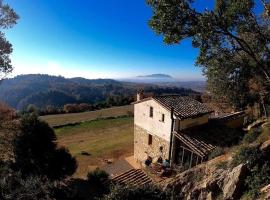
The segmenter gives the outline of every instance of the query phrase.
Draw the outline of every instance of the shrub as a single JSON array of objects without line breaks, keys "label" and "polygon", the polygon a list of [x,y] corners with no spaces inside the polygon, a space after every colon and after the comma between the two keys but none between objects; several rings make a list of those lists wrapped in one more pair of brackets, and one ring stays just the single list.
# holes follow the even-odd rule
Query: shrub
[{"label": "shrub", "polygon": [[109,179],[109,175],[105,171],[98,168],[95,169],[95,170],[88,173],[87,178],[90,184],[101,185],[102,185],[108,181]]},{"label": "shrub", "polygon": [[110,190],[110,187],[109,176],[105,171],[98,168],[95,169],[95,170],[88,173],[87,178],[88,181],[91,187],[94,192],[93,191],[94,196],[99,197],[103,196],[104,194],[108,194]]},{"label": "shrub", "polygon": [[258,146],[248,147],[250,146],[241,146],[237,151],[233,157],[232,164],[231,162],[232,167],[234,167],[242,163],[246,163],[250,166],[257,162],[258,161],[262,159],[262,153],[260,151]]},{"label": "shrub", "polygon": [[258,197],[261,188],[266,185],[269,184],[270,180],[270,162],[269,155],[267,155],[267,152],[263,152],[259,150],[259,145],[257,146],[242,146],[236,153],[233,157],[232,164],[233,167],[242,163],[245,163],[250,173],[249,174],[246,178],[245,181],[246,191],[246,195],[252,199],[254,199]]},{"label": "shrub", "polygon": [[210,160],[223,154],[224,154],[224,152],[223,148],[219,147],[216,148],[209,154],[208,159]]},{"label": "shrub", "polygon": [[247,188],[247,196],[253,199],[257,198],[259,196],[260,190],[262,187],[270,183],[270,163],[266,164],[266,163],[261,167],[260,167],[257,165],[254,167],[253,168],[250,175],[245,179],[245,184]]},{"label": "shrub", "polygon": [[168,200],[172,199],[176,200],[179,199],[183,199],[183,197],[181,194],[177,194],[175,193],[171,190],[167,190],[165,191],[158,187],[153,185],[137,186],[121,186],[117,185],[113,187],[112,186],[110,194],[107,195],[102,199],[107,200],[125,200],[129,199],[140,200]]},{"label": "shrub", "polygon": [[243,139],[243,143],[246,144],[252,143],[257,139],[261,132],[259,131],[253,130],[251,131],[246,134],[245,135]]},{"label": "shrub", "polygon": [[0,199],[3,200],[19,199],[22,200],[49,200],[53,199],[51,192],[52,184],[46,180],[40,177],[33,176],[27,177],[25,180],[21,175],[21,174],[17,172],[13,172],[9,170],[9,174],[5,174],[5,173],[0,175],[0,188],[1,190],[0,195]]},{"label": "shrub", "polygon": [[228,165],[228,162],[227,161],[224,161],[220,162],[216,165],[217,169],[227,169]]}]

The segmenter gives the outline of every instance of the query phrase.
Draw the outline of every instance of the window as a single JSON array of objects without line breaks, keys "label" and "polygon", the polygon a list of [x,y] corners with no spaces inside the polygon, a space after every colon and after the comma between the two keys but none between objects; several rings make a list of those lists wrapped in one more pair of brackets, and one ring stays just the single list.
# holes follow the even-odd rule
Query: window
[{"label": "window", "polygon": [[148,145],[152,145],[152,135],[150,133],[148,136]]},{"label": "window", "polygon": [[164,122],[165,120],[165,114],[162,114],[161,118],[161,122]]},{"label": "window", "polygon": [[153,107],[150,107],[150,111],[149,115],[152,119],[153,117]]}]

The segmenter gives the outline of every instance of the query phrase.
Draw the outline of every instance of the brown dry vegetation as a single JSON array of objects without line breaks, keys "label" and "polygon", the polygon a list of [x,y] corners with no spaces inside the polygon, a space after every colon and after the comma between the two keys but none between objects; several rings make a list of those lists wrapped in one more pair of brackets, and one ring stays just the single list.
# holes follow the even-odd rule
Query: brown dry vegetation
[{"label": "brown dry vegetation", "polygon": [[60,128],[55,129],[58,139],[58,145],[67,147],[72,155],[75,156],[78,162],[78,168],[75,177],[85,178],[88,172],[98,167],[101,167],[107,164],[103,161],[106,159],[113,159],[113,160],[132,155],[133,153],[133,118],[129,117],[123,117],[119,118],[111,119],[96,120],[88,122],[84,122],[80,124],[72,126],[67,126]]},{"label": "brown dry vegetation", "polygon": [[48,123],[52,127],[65,125],[68,124],[80,123],[81,122],[94,120],[98,118],[104,118],[121,116],[125,115],[129,115],[129,113],[133,113],[133,107],[132,105],[128,105],[126,106],[116,107],[105,109],[95,111],[79,113],[63,114],[52,115],[42,116],[40,118]]},{"label": "brown dry vegetation", "polygon": [[17,129],[19,125],[18,121],[16,120],[17,118],[15,111],[6,105],[0,102],[0,160],[5,160],[12,159],[12,141],[17,131]]}]

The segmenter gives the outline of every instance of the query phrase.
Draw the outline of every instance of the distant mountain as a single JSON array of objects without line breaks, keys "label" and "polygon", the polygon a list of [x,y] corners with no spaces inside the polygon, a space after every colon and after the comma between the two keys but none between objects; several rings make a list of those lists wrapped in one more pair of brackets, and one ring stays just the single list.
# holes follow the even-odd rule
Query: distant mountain
[{"label": "distant mountain", "polygon": [[139,78],[172,78],[172,76],[165,74],[152,74],[150,75],[146,75],[136,76]]},{"label": "distant mountain", "polygon": [[72,103],[84,103],[93,104],[110,102],[112,97],[121,105],[130,103],[135,95],[136,91],[142,88],[145,92],[159,95],[162,94],[173,94],[188,95],[192,94],[196,95],[199,93],[192,90],[173,86],[165,86],[152,84],[123,82],[110,79],[98,79],[72,78],[70,79],[59,76],[53,76],[37,74],[32,74],[28,75],[22,75],[12,78],[4,80],[0,85],[0,100],[19,110],[25,109],[30,103],[42,109],[50,106],[58,108],[62,108],[65,104]]}]

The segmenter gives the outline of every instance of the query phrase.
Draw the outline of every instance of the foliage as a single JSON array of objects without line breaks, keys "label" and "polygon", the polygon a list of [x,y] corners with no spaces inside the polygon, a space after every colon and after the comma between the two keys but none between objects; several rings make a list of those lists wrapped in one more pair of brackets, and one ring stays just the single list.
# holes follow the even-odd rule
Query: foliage
[{"label": "foliage", "polygon": [[171,190],[167,190],[165,191],[156,186],[152,185],[138,186],[121,186],[117,185],[113,187],[112,186],[110,194],[107,195],[102,199],[107,200],[127,200],[125,199],[134,200],[154,200],[152,199],[159,200],[164,200],[175,199],[175,200],[179,199],[183,199],[181,195],[182,194],[176,194],[172,191]]},{"label": "foliage", "polygon": [[104,184],[107,180],[108,181],[109,176],[105,171],[98,168],[95,169],[95,170],[88,173],[87,178],[90,183],[100,185]]},{"label": "foliage", "polygon": [[270,165],[269,167],[270,162],[269,161],[262,165],[263,166],[255,165],[252,169],[251,174],[246,178],[245,183],[248,189],[247,190],[247,195],[252,199],[256,199],[254,198],[258,197],[260,189],[264,186],[270,183]]},{"label": "foliage", "polygon": [[109,192],[109,188],[110,184],[109,180],[109,176],[105,171],[98,168],[95,169],[95,170],[88,173],[87,177],[88,183],[89,181],[90,186],[94,188],[96,192],[96,196],[102,196],[104,194]]},{"label": "foliage", "polygon": [[252,147],[246,146],[240,146],[240,147],[237,151],[233,157],[232,163],[231,163],[233,167],[234,167],[242,163],[250,165],[254,163],[257,161],[262,159],[261,156],[262,155],[258,147],[256,146]]},{"label": "foliage", "polygon": [[16,120],[18,117],[13,109],[12,109],[4,104],[0,103],[0,160],[4,160],[11,159],[13,155],[12,150],[12,141],[15,136],[16,136],[16,132],[18,127],[18,122],[17,124]]},{"label": "foliage", "polygon": [[36,113],[37,115],[38,111],[38,110],[36,106],[32,104],[30,104],[28,105],[26,111],[27,109],[27,113]]},{"label": "foliage", "polygon": [[3,1],[0,1],[0,30],[1,28],[0,35],[0,82],[5,76],[11,72],[13,68],[12,67],[10,57],[9,57],[13,50],[12,47],[12,45],[6,40],[5,35],[2,30],[12,28],[16,23],[19,17],[18,16],[12,8],[8,5],[3,3]]},{"label": "foliage", "polygon": [[24,176],[34,175],[39,176],[46,176],[50,179],[54,180],[58,179],[62,179],[74,173],[77,167],[76,159],[72,157],[66,149],[62,148],[57,148],[55,141],[56,140],[56,136],[53,130],[44,122],[39,120],[36,115],[32,114],[23,116],[21,120],[21,127],[20,129],[21,133],[15,138],[14,143],[14,151],[15,161],[17,168],[21,171]]},{"label": "foliage", "polygon": [[269,152],[264,152],[259,149],[259,146],[241,146],[240,148],[233,157],[233,159],[231,165],[234,166],[238,165],[242,163],[246,164],[248,171],[249,169],[249,174],[246,178],[245,180],[246,190],[246,194],[252,199],[254,199],[258,197],[260,189],[264,186],[270,183],[270,159]]},{"label": "foliage", "polygon": [[[51,114],[64,113],[63,108],[65,104],[71,104],[76,105],[75,113],[78,107],[81,110],[95,110],[112,106],[127,105],[134,101],[134,96],[139,87],[138,84],[120,82],[108,79],[96,79],[90,80],[81,78],[71,79],[67,79],[63,77],[59,77],[46,75],[21,75],[11,79],[6,79],[0,86],[0,99],[14,108],[21,110],[25,110],[29,104],[35,105],[38,109],[40,114],[44,115],[47,114]],[[156,86],[148,84],[140,84],[140,87],[144,89],[146,93],[163,94],[198,95],[199,93],[189,89],[174,87],[168,87]],[[88,104],[89,108],[85,108],[84,103]],[[65,111],[70,112],[70,109]]]},{"label": "foliage", "polygon": [[91,111],[93,110],[93,106],[89,104],[83,103],[79,104],[68,104],[64,105],[63,110],[66,113],[76,113],[80,112]]},{"label": "foliage", "polygon": [[1,124],[5,122],[10,121],[16,118],[17,117],[15,111],[11,108],[5,104],[0,102],[0,126],[1,128]]},{"label": "foliage", "polygon": [[210,160],[223,154],[224,154],[224,152],[223,148],[219,147],[216,148],[209,154],[208,159]]},{"label": "foliage", "polygon": [[228,165],[228,162],[226,161],[222,161],[220,162],[216,165],[217,169],[227,169]]},{"label": "foliage", "polygon": [[243,143],[245,144],[249,144],[254,142],[258,138],[261,133],[260,131],[254,130],[252,128],[252,130],[245,134],[245,135],[243,139]]},{"label": "foliage", "polygon": [[25,179],[21,176],[20,172],[17,172],[13,171],[9,165],[5,163],[0,163],[0,199],[5,200],[15,199],[28,200],[51,200],[51,189],[52,185],[46,179],[39,177],[30,176]]},{"label": "foliage", "polygon": [[[217,0],[213,9],[199,9],[196,5],[196,1],[188,0],[178,0],[174,1],[168,0],[146,0],[153,10],[153,15],[149,23],[150,27],[158,34],[164,35],[164,42],[168,44],[176,44],[186,39],[191,39],[193,47],[198,48],[200,52],[197,58],[197,65],[203,68],[204,73],[208,79],[208,88],[216,97],[227,101],[237,108],[243,108],[248,104],[256,102],[264,104],[269,91],[270,79],[270,49],[269,45],[270,37],[269,20],[270,22],[269,13],[266,8],[270,5],[264,1],[246,0],[247,1],[221,0]],[[258,8],[265,8],[262,16]],[[256,89],[251,88],[256,84]]]}]

